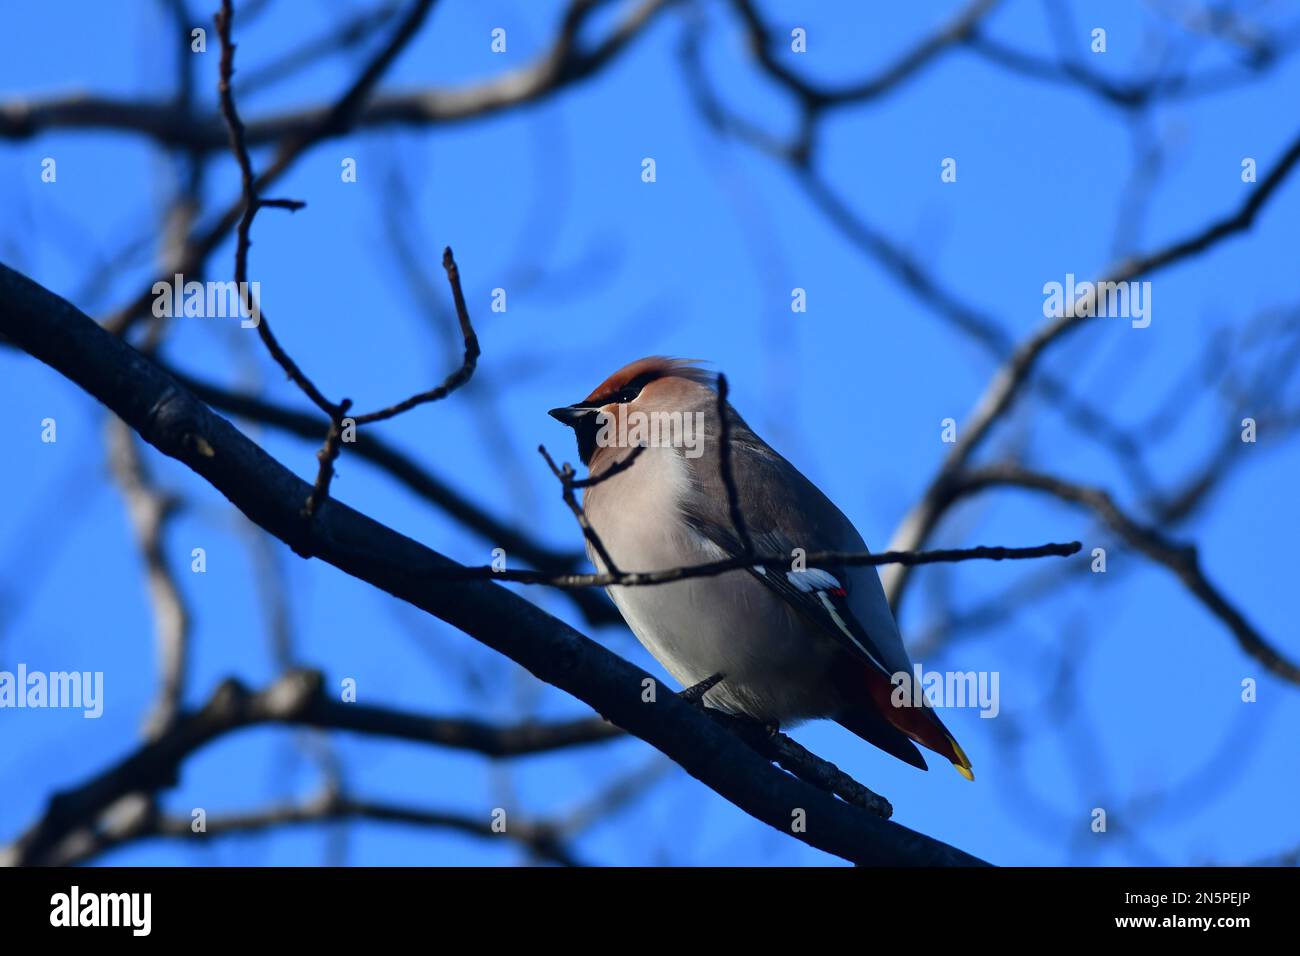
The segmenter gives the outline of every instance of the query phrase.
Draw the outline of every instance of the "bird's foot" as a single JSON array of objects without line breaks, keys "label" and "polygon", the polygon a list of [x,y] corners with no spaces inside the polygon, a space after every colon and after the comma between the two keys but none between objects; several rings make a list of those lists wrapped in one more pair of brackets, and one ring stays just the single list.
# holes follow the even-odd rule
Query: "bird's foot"
[{"label": "bird's foot", "polygon": [[705,694],[724,679],[724,675],[717,673],[698,683],[679,692],[678,696],[688,703],[702,705],[702,700]]}]

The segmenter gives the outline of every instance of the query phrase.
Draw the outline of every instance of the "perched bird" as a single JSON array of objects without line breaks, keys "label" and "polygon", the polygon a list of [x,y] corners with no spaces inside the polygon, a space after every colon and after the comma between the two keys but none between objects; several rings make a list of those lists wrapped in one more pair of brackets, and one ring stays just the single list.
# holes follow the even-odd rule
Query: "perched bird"
[{"label": "perched bird", "polygon": [[[973,780],[969,759],[930,706],[895,706],[893,675],[914,673],[874,566],[798,566],[797,554],[867,551],[863,539],[836,506],[798,470],[757,436],[727,403],[730,468],[738,510],[756,554],[793,556],[784,566],[769,564],[659,584],[609,587],[609,594],[637,638],[675,678],[690,688],[720,674],[723,678],[702,697],[706,705],[779,727],[812,718],[830,718],[881,749],[918,768],[927,769],[916,742],[949,760],[962,775]],[[647,356],[615,372],[580,402],[548,412],[576,432],[579,454],[595,482],[584,490],[584,512],[610,559],[620,571],[658,571],[695,565],[745,553],[742,533],[733,517],[719,454],[721,424],[715,376],[691,361]],[[588,554],[601,573],[610,568],[589,541]]]}]

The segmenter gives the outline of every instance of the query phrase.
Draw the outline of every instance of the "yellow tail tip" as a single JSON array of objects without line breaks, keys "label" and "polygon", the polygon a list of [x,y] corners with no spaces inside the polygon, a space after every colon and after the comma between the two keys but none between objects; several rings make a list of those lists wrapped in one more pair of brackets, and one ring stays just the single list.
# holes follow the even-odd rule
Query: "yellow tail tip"
[{"label": "yellow tail tip", "polygon": [[948,740],[952,747],[954,753],[958,759],[953,761],[953,766],[963,777],[969,781],[974,781],[974,776],[969,759],[956,740],[949,735]]}]

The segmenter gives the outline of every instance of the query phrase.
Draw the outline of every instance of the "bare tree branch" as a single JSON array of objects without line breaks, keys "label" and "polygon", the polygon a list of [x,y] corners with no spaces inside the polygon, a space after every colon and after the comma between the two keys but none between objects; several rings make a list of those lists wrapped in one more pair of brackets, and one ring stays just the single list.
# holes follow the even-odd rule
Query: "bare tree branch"
[{"label": "bare tree branch", "polygon": [[[790,555],[742,553],[700,564],[646,572],[615,570],[607,573],[554,575],[546,573],[504,569],[496,570],[491,566],[464,567],[447,573],[455,580],[491,579],[521,583],[546,585],[563,589],[620,586],[653,586],[687,579],[712,576],[757,565],[786,566],[790,561]],[[977,560],[1023,560],[1047,557],[1069,557],[1081,551],[1081,541],[1051,543],[1027,547],[979,546],[968,548],[902,552],[811,552],[804,557],[808,565],[875,566],[896,565],[909,566]]]},{"label": "bare tree branch", "polygon": [[[455,563],[332,499],[323,502],[314,522],[302,522],[297,514],[307,486],[136,351],[53,294],[0,265],[0,332],[102,401],[160,451],[179,460],[210,482],[256,523],[285,542],[442,619],[524,666],[540,679],[574,694],[619,726],[651,743],[712,789],[758,819],[809,844],[855,862],[870,864],[978,864],[979,860],[948,845],[867,813],[779,770],[741,740],[674,695],[658,695],[652,703],[642,699],[644,673],[504,588],[488,583],[445,580]],[[792,813],[802,809],[807,829],[791,832]]]}]

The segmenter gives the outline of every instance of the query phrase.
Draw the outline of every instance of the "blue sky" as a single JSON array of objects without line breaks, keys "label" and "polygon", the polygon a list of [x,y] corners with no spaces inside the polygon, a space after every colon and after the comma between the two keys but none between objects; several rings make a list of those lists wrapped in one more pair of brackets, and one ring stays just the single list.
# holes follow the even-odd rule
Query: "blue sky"
[{"label": "blue sky", "polygon": [[[439,257],[453,245],[484,351],[478,378],[454,398],[375,428],[481,505],[557,547],[578,548],[580,537],[535,446],[574,460],[570,436],[544,412],[578,398],[625,361],[653,352],[705,358],[728,375],[736,408],[847,512],[871,546],[880,550],[942,461],[941,419],[964,419],[995,368],[989,357],[835,232],[780,163],[711,130],[697,110],[677,59],[686,18],[669,12],[599,77],[527,109],[434,129],[374,130],[318,145],[273,191],[308,202],[303,212],[259,215],[250,266],[279,337],[327,393],[377,408],[442,379],[457,349]],[[1263,671],[1165,569],[1116,549],[1104,575],[1087,575],[924,660],[928,668],[999,672],[1002,716],[988,721],[967,709],[944,714],[977,768],[973,785],[941,765],[922,775],[825,722],[797,729],[794,736],[892,800],[899,821],[1001,864],[1246,862],[1300,843],[1294,812],[1300,692]],[[1020,339],[1042,323],[1043,283],[1100,274],[1125,235],[1129,249],[1154,250],[1235,209],[1254,187],[1240,180],[1242,157],[1258,159],[1261,179],[1294,135],[1300,61],[1285,60],[1246,86],[1158,105],[1143,124],[1075,88],[1029,80],[957,50],[886,97],[834,113],[824,121],[817,170],[848,206],[919,259],[939,282]],[[137,549],[104,456],[105,411],[45,366],[0,350],[5,467],[0,475],[0,668],[104,671],[106,714],[94,722],[65,711],[0,711],[0,843],[27,827],[50,794],[108,765],[135,745],[156,684],[152,624]],[[446,626],[257,534],[212,488],[150,450],[149,466],[187,505],[168,530],[173,553],[206,548],[208,572],[179,576],[196,621],[187,701],[198,705],[226,675],[260,686],[275,675],[258,583],[282,574],[298,660],[357,681],[364,701],[503,721],[581,716],[586,708]],[[152,144],[131,135],[70,130],[0,144],[0,258],[100,318],[154,280],[157,227],[178,167]],[[1222,329],[1238,333],[1262,315],[1294,309],[1300,184],[1287,182],[1248,233],[1153,277],[1151,328],[1095,321],[1050,354],[1046,367],[1123,426],[1148,422]],[[485,817],[497,806],[529,818],[559,816],[662,757],[633,740],[497,764],[436,749],[335,735],[348,786],[358,795]],[[0,100],[81,91],[154,98],[170,94],[177,44],[159,3],[70,4],[56,25],[39,5],[11,5],[0,40]],[[1284,652],[1300,657],[1294,612],[1297,445],[1266,429],[1204,511],[1176,534],[1198,542],[1206,572]],[[837,861],[755,822],[671,765],[636,800],[574,838],[582,859],[613,864],[825,864]],[[551,37],[560,3],[443,1],[384,83],[408,89],[478,81],[533,60]],[[810,49],[790,65],[825,83],[873,75],[956,11],[957,5],[766,4],[773,25],[807,27]],[[165,806],[227,813],[311,793],[318,778],[292,730],[260,729],[225,738],[190,761]],[[1073,539],[1111,544],[1085,516],[1023,493],[999,491],[953,512],[934,544],[1026,544]],[[1117,461],[1035,401],[1006,421],[983,454],[1020,452],[1038,467],[1136,500]],[[333,492],[350,504],[459,561],[486,564],[492,548],[345,451]],[[163,354],[191,374],[302,406],[250,333],[209,319],[177,321]],[[713,2],[699,23],[706,70],[727,105],[776,133],[792,130],[794,106],[753,67],[734,19]],[[329,858],[330,828],[306,827],[198,846],[153,841],[104,855],[108,864],[313,864]],[[369,864],[513,864],[524,858],[515,844],[364,822],[347,827],[348,861]],[[1159,16],[1140,4],[1074,4],[1077,56],[1113,79],[1143,74]],[[1220,449],[1240,420],[1212,388],[1195,388],[1176,420],[1147,435],[1149,464],[1168,488]],[[906,637],[918,636],[949,597],[957,609],[979,605],[1042,567],[979,563],[919,572],[900,623]],[[237,33],[239,65],[249,71],[325,28],[337,5],[279,0]],[[329,98],[348,83],[365,53],[352,52],[240,101],[245,119]],[[1044,4],[1014,0],[990,19],[991,35],[1028,53],[1056,55]],[[426,314],[391,249],[394,218],[438,297],[440,316]],[[314,475],[314,445],[250,424],[243,427],[300,476]],[[239,190],[234,158],[221,154],[203,184],[209,210],[224,207]],[[1224,45],[1201,38],[1174,49],[1191,73],[1233,65]],[[1156,140],[1164,158],[1141,202],[1127,188],[1137,157]],[[657,675],[663,672],[621,626],[592,635]],[[214,104],[218,56],[214,37],[197,70],[201,98]],[[234,248],[227,242],[210,261],[209,278],[230,278]],[[580,625],[563,597],[531,589],[528,597]],[[1251,345],[1250,361],[1265,362],[1279,340],[1267,334]],[[1090,832],[1092,808],[1108,808],[1110,833]],[[1087,50],[1092,27],[1107,29],[1107,54]],[[490,30],[506,27],[508,52],[490,53]],[[940,183],[942,158],[958,159],[958,182]],[[807,289],[808,312],[790,312],[791,288]],[[339,182],[344,157],[357,159],[358,183]],[[58,442],[39,442],[43,418],[58,420]],[[1258,679],[1258,703],[1241,702],[1242,679]],[[57,183],[40,182],[42,158],[57,159]],[[494,287],[507,289],[508,312],[488,310]],[[642,158],[656,159],[657,182],[641,182]],[[1288,22],[1265,4],[1262,24]],[[109,259],[104,283],[86,282]]]}]

